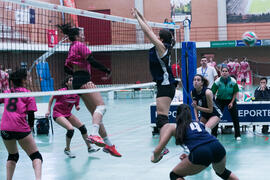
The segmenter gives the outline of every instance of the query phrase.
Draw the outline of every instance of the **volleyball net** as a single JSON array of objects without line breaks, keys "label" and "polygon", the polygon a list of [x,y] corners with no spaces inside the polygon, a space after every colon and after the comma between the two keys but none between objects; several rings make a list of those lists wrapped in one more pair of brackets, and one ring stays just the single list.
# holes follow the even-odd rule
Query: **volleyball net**
[{"label": "volleyball net", "polygon": [[[129,85],[133,88],[134,84],[139,82],[143,85],[148,85],[152,80],[149,70],[148,61],[148,50],[153,46],[145,36],[135,19],[115,16],[110,15],[110,10],[104,10],[88,11],[60,5],[50,4],[45,2],[30,0],[0,0],[0,7],[1,11],[0,16],[0,62],[3,71],[13,71],[20,68],[26,68],[28,71],[32,80],[31,85],[27,88],[35,92],[47,91],[51,91],[59,89],[65,76],[64,69],[65,60],[68,54],[69,47],[71,43],[65,35],[61,33],[57,27],[59,25],[68,23],[83,30],[85,38],[85,43],[93,53],[94,57],[112,71],[112,76],[108,79],[103,78],[106,74],[93,68],[91,69],[92,81],[97,85],[104,86],[118,86]],[[180,26],[153,22],[148,23],[157,35],[160,29],[167,28],[173,32],[177,43],[174,50],[172,60],[172,64],[178,64],[177,51],[176,49],[180,47],[179,39],[180,35]],[[137,88],[141,84],[135,84]]]}]

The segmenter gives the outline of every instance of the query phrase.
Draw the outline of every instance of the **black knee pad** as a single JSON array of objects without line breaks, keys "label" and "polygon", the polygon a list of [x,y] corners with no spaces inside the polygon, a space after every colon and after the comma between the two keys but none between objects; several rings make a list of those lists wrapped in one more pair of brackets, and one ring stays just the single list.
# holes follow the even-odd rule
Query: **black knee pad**
[{"label": "black knee pad", "polygon": [[183,178],[183,176],[180,176],[175,173],[172,171],[170,173],[170,180],[177,180],[179,178]]},{"label": "black knee pad", "polygon": [[161,129],[165,124],[169,123],[169,121],[168,116],[164,115],[157,115],[156,121],[156,125],[158,129]]},{"label": "black knee pad", "polygon": [[37,151],[33,153],[29,156],[32,161],[34,161],[36,159],[40,159],[42,163],[43,161],[43,160],[42,156],[39,151]]},{"label": "black knee pad", "polygon": [[82,125],[79,129],[82,135],[87,134],[87,130],[85,126],[86,125]]},{"label": "black knee pad", "polygon": [[9,154],[8,157],[7,161],[13,161],[17,163],[17,162],[19,158],[19,154],[17,153],[13,154]]},{"label": "black knee pad", "polygon": [[70,130],[67,130],[66,137],[70,138],[71,139],[73,137],[74,133],[74,129]]},{"label": "black knee pad", "polygon": [[221,174],[216,173],[218,176],[225,180],[227,180],[231,174],[231,171],[225,168],[224,172]]}]

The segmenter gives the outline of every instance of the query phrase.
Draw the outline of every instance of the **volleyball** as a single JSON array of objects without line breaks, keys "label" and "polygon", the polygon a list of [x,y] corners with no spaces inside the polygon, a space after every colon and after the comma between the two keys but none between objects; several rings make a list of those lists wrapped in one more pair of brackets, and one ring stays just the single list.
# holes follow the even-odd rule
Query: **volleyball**
[{"label": "volleyball", "polygon": [[256,44],[257,38],[256,34],[253,32],[246,32],[242,35],[242,39],[244,43],[248,46],[254,46]]}]

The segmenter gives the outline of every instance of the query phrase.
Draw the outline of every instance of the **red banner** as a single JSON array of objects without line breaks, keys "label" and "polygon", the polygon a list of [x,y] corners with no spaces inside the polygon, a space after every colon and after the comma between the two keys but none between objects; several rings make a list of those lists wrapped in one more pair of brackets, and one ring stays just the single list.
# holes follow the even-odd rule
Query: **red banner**
[{"label": "red banner", "polygon": [[55,30],[48,30],[48,47],[54,47],[55,44],[58,44],[58,40],[57,31]]},{"label": "red banner", "polygon": [[[64,0],[64,5],[68,7],[75,8],[76,8],[75,1],[73,0]],[[77,15],[71,15],[71,17],[75,26],[78,27],[78,19]]]}]

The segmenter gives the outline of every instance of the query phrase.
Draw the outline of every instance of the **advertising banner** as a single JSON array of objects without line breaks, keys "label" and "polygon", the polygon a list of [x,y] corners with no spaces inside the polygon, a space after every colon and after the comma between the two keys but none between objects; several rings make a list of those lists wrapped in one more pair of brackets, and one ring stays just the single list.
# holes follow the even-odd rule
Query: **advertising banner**
[{"label": "advertising banner", "polygon": [[270,5],[269,0],[226,0],[227,16],[227,23],[255,23],[270,22]]},{"label": "advertising banner", "polygon": [[[269,124],[270,122],[270,102],[262,103],[254,102],[251,102],[247,103],[237,103],[239,122],[242,123],[264,123]],[[175,123],[175,120],[177,112],[177,107],[181,104],[180,103],[171,105],[169,113],[169,122],[171,123]],[[224,109],[223,116],[220,122],[221,123],[232,123],[231,117],[229,112],[228,109]],[[151,123],[155,123],[156,121],[156,106],[155,104],[151,104],[150,108],[151,118]]]}]

